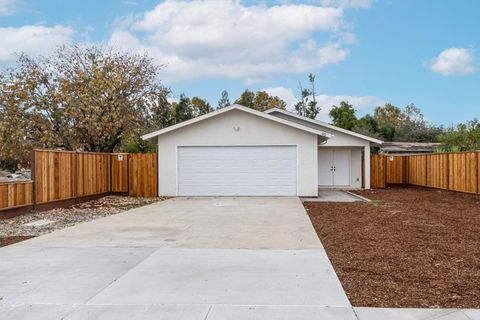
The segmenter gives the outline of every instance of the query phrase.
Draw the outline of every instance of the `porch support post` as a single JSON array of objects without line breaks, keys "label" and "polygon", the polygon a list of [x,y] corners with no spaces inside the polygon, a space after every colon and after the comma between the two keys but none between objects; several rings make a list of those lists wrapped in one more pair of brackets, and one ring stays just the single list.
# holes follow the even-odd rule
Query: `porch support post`
[{"label": "porch support post", "polygon": [[370,144],[366,145],[365,144],[364,151],[364,181],[364,188],[366,189],[370,189]]}]

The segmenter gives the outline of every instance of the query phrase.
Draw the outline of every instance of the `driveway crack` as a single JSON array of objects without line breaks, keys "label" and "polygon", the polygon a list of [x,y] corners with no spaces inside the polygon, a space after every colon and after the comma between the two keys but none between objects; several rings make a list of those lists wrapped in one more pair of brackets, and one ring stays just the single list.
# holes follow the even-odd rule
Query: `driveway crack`
[{"label": "driveway crack", "polygon": [[209,309],[208,310],[204,319],[205,320],[207,320],[208,317],[213,306],[214,305],[210,305]]}]

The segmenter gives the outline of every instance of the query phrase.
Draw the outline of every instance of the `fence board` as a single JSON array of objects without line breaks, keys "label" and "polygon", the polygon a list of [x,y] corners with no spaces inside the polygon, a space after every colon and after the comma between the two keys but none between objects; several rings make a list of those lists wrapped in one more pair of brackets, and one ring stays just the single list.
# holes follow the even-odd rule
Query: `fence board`
[{"label": "fence board", "polygon": [[157,196],[158,192],[157,183],[157,154],[128,154],[129,187],[128,190],[130,196],[147,197],[152,197]]},{"label": "fence board", "polygon": [[111,191],[121,193],[128,193],[128,154],[114,154],[110,156],[111,166]]},{"label": "fence board", "polygon": [[36,150],[35,152],[33,164],[34,165],[35,195],[37,203],[43,203],[58,200],[69,199],[75,197],[72,177],[73,175],[73,165],[75,153],[69,152],[60,152],[54,151]]},{"label": "fence board", "polygon": [[449,154],[449,189],[451,190],[472,193],[478,193],[478,179],[479,175],[478,168],[478,152],[468,152],[466,153],[453,153]]},{"label": "fence board", "polygon": [[0,210],[2,209],[18,207],[33,204],[33,181],[21,181],[23,182],[18,182],[0,183]]},{"label": "fence board", "polygon": [[448,154],[431,154],[426,156],[426,186],[435,188],[444,189],[448,189],[448,172],[447,168],[448,160]]},{"label": "fence board", "polygon": [[386,168],[385,164],[386,160],[385,156],[381,155],[373,155],[372,154],[370,163],[371,179],[371,188],[385,188],[386,184]]},{"label": "fence board", "polygon": [[387,164],[387,177],[386,184],[406,184],[406,176],[407,158],[402,156],[395,156],[391,157],[389,156],[386,162]]},{"label": "fence board", "polygon": [[109,179],[109,173],[110,169],[107,165],[111,154],[89,153],[77,153],[77,197],[93,195],[110,192],[109,186],[107,182]]}]

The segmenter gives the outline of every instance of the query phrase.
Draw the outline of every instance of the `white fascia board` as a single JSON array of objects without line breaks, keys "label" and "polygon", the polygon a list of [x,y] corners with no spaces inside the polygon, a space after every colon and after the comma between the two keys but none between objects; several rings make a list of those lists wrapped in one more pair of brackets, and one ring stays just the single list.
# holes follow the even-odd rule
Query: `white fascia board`
[{"label": "white fascia board", "polygon": [[195,123],[233,110],[240,110],[257,116],[301,130],[314,134],[328,138],[334,137],[332,134],[305,126],[277,117],[249,108],[236,104],[229,106],[209,113],[168,127],[142,136],[141,137],[144,141],[161,135],[181,128]]},{"label": "white fascia board", "polygon": [[273,109],[266,110],[265,113],[270,114],[276,112],[280,113],[299,119],[315,124],[319,126],[322,126],[329,129],[340,132],[377,144],[382,144],[384,141],[377,139],[360,134],[352,131],[348,130],[326,123],[322,121],[316,120],[301,116],[297,114],[277,108],[271,108]]}]

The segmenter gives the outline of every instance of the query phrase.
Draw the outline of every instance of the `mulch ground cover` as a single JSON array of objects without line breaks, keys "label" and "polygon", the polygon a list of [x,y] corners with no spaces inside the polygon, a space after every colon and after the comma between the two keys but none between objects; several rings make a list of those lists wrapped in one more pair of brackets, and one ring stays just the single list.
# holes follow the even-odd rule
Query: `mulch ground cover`
[{"label": "mulch ground cover", "polygon": [[[131,209],[167,199],[166,197],[147,198],[120,196],[108,196],[99,199],[75,205],[65,208],[58,208],[46,211],[38,212],[33,212],[12,218],[0,220],[0,247],[8,245],[34,237],[85,222],[119,213]],[[48,221],[51,223],[35,226],[30,226],[24,225],[29,223],[44,220]]]},{"label": "mulch ground cover", "polygon": [[34,236],[10,236],[12,237],[8,237],[0,238],[0,247],[6,246],[12,244],[29,239],[33,237]]},{"label": "mulch ground cover", "polygon": [[457,308],[480,308],[480,196],[422,188],[399,188],[359,191],[358,194],[373,200],[371,203],[329,203],[313,202],[305,203],[306,209],[351,302],[355,306],[386,307],[434,307]]}]

